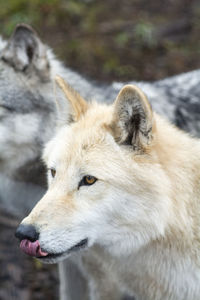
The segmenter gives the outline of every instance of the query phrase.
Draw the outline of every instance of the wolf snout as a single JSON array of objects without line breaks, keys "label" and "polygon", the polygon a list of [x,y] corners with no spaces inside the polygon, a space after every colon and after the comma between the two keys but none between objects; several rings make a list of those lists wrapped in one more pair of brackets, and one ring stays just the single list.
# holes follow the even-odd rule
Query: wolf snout
[{"label": "wolf snout", "polygon": [[42,252],[38,238],[39,238],[39,234],[34,226],[30,225],[26,225],[20,224],[17,229],[15,233],[15,235],[20,241],[20,249],[25,253],[28,255],[36,257],[43,257],[48,255],[48,253],[43,251]]}]

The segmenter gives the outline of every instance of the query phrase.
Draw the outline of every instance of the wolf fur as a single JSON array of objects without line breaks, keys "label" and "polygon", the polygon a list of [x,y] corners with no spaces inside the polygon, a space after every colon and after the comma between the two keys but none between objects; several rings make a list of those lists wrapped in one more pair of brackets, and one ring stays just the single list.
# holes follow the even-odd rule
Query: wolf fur
[{"label": "wolf fur", "polygon": [[[179,130],[154,112],[145,94],[137,86],[127,85],[120,91],[114,104],[109,105],[85,102],[67,85],[59,77],[58,82],[64,90],[71,106],[72,122],[69,122],[61,109],[59,113],[62,120],[66,119],[66,123],[46,145],[43,157],[49,171],[48,175],[49,189],[22,224],[35,226],[39,234],[39,243],[44,251],[59,256],[38,258],[44,262],[49,263],[61,261],[70,255],[70,249],[83,239],[88,239],[87,250],[82,252],[84,262],[91,278],[90,287],[91,299],[119,299],[119,290],[128,292],[141,300],[198,300],[200,292],[200,141]],[[101,267],[101,272],[105,268],[109,281],[109,288],[103,274],[96,280],[90,262],[92,254]],[[94,176],[96,180],[91,185],[82,183],[86,175]],[[63,107],[63,101],[58,101],[58,107]],[[113,289],[111,295],[108,289]],[[52,176],[52,169],[56,170]]]},{"label": "wolf fur", "polygon": [[[56,58],[53,53],[40,39],[33,29],[26,25],[22,24],[17,27],[9,41],[5,41],[0,36],[0,209],[20,218],[28,213],[45,192],[46,188],[43,164],[40,159],[42,147],[51,137],[55,129],[57,116],[55,112],[53,82],[56,74],[61,75],[87,99],[95,99],[99,101],[112,101],[122,87],[123,83],[114,83],[110,85],[97,84],[84,78],[63,65]],[[147,93],[154,109],[161,114],[165,115],[175,124],[196,136],[200,136],[200,120],[199,116],[200,106],[199,100],[200,84],[200,70],[191,72],[153,83],[137,83]],[[65,294],[68,289],[65,279],[62,284],[62,299],[65,299]],[[69,260],[62,265],[60,272],[68,272]],[[56,98],[64,99],[63,94],[56,90]],[[74,300],[74,292],[78,289],[72,288],[69,293]],[[77,299],[81,298],[76,295]]]}]

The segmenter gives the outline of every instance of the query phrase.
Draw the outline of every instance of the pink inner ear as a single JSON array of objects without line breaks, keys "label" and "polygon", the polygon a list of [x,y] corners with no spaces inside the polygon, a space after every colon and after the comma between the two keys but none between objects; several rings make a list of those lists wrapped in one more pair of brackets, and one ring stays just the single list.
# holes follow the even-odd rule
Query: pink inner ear
[{"label": "pink inner ear", "polygon": [[41,248],[38,240],[34,242],[29,241],[31,240],[25,239],[21,241],[20,246],[21,250],[28,255],[35,257],[44,257],[48,255],[48,253],[41,250]]}]

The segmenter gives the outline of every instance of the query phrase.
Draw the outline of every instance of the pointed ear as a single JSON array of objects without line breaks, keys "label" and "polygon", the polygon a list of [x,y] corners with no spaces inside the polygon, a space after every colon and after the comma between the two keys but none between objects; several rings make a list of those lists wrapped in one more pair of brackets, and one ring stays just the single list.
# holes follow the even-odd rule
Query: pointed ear
[{"label": "pointed ear", "polygon": [[46,47],[41,41],[39,37],[35,31],[29,26],[25,24],[20,24],[16,26],[15,30],[7,44],[7,46],[3,49],[1,57],[4,61],[12,66],[16,71],[25,72],[29,72],[36,71],[38,76],[42,79],[47,80],[49,77],[49,67],[48,60],[46,54]]},{"label": "pointed ear", "polygon": [[81,117],[83,115],[84,115],[87,110],[88,106],[88,104],[79,94],[79,93],[74,90],[69,84],[64,81],[64,79],[59,76],[56,76],[55,80],[58,85],[64,93],[64,94],[66,98],[60,97],[56,99],[58,111],[58,115],[60,122],[65,124],[78,121]]},{"label": "pointed ear", "polygon": [[143,151],[151,142],[153,134],[152,135],[153,119],[153,113],[150,104],[147,99],[145,95],[140,89],[133,85],[127,85],[123,87],[114,103],[114,113],[113,120],[111,125],[111,129],[116,141],[121,144],[130,145],[137,151]]}]

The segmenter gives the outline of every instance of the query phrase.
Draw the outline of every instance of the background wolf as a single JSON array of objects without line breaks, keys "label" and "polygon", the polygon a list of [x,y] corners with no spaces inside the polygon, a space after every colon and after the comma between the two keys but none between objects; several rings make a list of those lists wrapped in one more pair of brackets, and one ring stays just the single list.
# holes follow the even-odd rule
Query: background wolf
[{"label": "background wolf", "polygon": [[[110,101],[115,98],[123,84],[117,82],[110,85],[99,85],[89,81],[65,67],[57,60],[50,49],[43,44],[36,33],[29,26],[19,25],[9,41],[0,40],[0,156],[0,206],[1,212],[6,212],[19,218],[23,217],[41,197],[46,188],[44,170],[40,158],[42,146],[51,136],[55,129],[56,114],[54,110],[54,102],[53,81],[56,74],[61,75],[70,85],[74,86],[86,99],[92,99],[94,95],[96,100],[100,101],[105,100]],[[153,83],[137,83],[148,95],[154,110],[165,116],[178,126],[194,135],[199,136],[200,122],[200,103],[199,99],[200,89],[200,71],[195,71]],[[69,290],[73,297],[78,297],[76,293],[78,288]],[[56,97],[64,97],[57,90]],[[64,293],[66,292],[67,286],[64,286]]]}]

